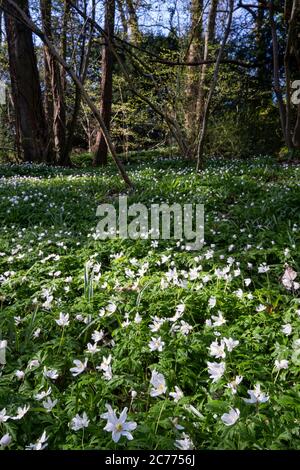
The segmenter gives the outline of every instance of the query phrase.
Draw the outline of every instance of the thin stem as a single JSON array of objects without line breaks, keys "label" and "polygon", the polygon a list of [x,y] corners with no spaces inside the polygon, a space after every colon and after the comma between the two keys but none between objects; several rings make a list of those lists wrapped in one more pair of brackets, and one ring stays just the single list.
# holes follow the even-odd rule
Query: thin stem
[{"label": "thin stem", "polygon": [[157,434],[157,432],[160,420],[162,413],[164,407],[166,402],[164,401],[166,400],[164,400],[159,414],[155,429],[155,434]]}]

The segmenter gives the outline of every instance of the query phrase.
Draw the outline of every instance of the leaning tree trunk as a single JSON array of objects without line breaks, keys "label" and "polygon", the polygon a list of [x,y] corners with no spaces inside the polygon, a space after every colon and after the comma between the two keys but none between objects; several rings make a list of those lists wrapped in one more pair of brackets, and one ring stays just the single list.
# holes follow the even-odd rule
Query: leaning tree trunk
[{"label": "leaning tree trunk", "polygon": [[[109,41],[105,38],[105,45],[103,46],[102,59],[102,68],[101,91],[101,99],[100,110],[107,129],[110,130],[112,103],[113,81],[113,53],[109,45]],[[106,141],[101,129],[98,133],[96,141],[96,151],[93,164],[94,166],[107,165],[108,149]],[[106,0],[105,11],[105,31],[109,38],[113,38],[114,30],[115,6],[115,0]]]},{"label": "leaning tree trunk", "polygon": [[[47,162],[50,150],[50,146],[45,117],[36,57],[33,42],[32,33],[26,25],[5,13],[5,21],[8,47],[9,65],[12,88],[12,93],[15,111],[16,131],[20,136],[23,153],[23,159],[26,161],[39,162]],[[21,9],[29,16],[28,0],[19,0],[18,4]]]}]

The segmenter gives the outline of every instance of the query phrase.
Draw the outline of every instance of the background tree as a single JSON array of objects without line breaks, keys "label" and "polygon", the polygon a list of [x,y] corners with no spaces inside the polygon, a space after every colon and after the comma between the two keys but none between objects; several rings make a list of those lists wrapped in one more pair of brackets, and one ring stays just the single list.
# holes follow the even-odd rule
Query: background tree
[{"label": "background tree", "polygon": [[[113,84],[113,65],[114,59],[112,51],[107,40],[105,40],[102,53],[101,82],[101,93],[100,110],[107,129],[110,130],[112,102]],[[105,23],[104,28],[111,41],[114,34],[115,8],[115,0],[105,0]],[[96,144],[96,151],[94,159],[94,165],[107,165],[107,156],[108,150],[106,142],[102,132],[100,130],[97,135]]]},{"label": "background tree", "polygon": [[[21,143],[23,154],[23,160],[37,162],[43,161],[47,162],[51,161],[51,139],[49,138],[43,106],[43,100],[41,90],[39,73],[33,43],[32,33],[24,24],[6,13],[5,20],[11,82],[14,107],[17,141]],[[29,16],[28,0],[20,0],[19,5],[25,13]],[[17,148],[21,149],[18,143]]]},{"label": "background tree", "polygon": [[[13,15],[9,0],[0,0],[0,12],[5,12],[7,29],[1,36],[1,77],[12,87],[7,91],[12,100],[1,111],[5,124],[0,136],[0,147],[5,149],[8,142],[14,142],[20,159],[51,163],[66,166],[79,162],[78,154],[94,150],[94,155],[87,155],[86,159],[96,165],[108,163],[107,137],[117,152],[127,155],[130,151],[167,146],[183,158],[196,159],[197,155],[216,155],[244,157],[261,153],[282,153],[285,148],[294,149],[299,146],[300,111],[291,103],[291,85],[298,77],[298,1],[286,0],[285,14],[281,0],[246,2],[234,0],[234,10],[226,44],[223,48],[224,32],[229,10],[227,0],[190,1],[124,0],[45,0],[21,2],[36,26],[41,24],[49,42],[34,41],[29,26]],[[27,38],[26,55],[20,43],[16,52],[16,37]],[[28,94],[24,82],[25,75],[34,77]],[[51,54],[52,45],[65,65]],[[99,111],[106,130],[99,130]],[[76,80],[71,79],[69,71],[76,74]],[[11,153],[3,151],[6,158],[11,158]],[[20,114],[20,106],[28,109]],[[28,96],[26,103],[21,99],[24,95]],[[281,117],[279,121],[278,103]],[[25,121],[21,124],[21,115]]]},{"label": "background tree", "polygon": [[[200,75],[199,73],[200,67],[189,67],[187,70],[185,91],[186,105],[185,121],[186,131],[191,144],[195,141],[197,127],[194,125],[197,121],[197,104],[199,93],[199,80]],[[190,4],[190,13],[191,21],[186,58],[187,62],[197,62],[201,60],[203,53],[203,42],[202,37],[203,29],[202,25],[203,19],[203,0],[192,0]]]}]

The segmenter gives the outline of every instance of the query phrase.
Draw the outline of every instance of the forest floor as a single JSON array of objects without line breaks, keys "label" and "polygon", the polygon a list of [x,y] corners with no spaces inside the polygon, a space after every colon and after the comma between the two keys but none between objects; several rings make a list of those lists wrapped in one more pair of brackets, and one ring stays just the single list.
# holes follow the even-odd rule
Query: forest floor
[{"label": "forest floor", "polygon": [[[205,207],[205,245],[200,251],[187,251],[182,242],[120,239],[101,241],[94,236],[97,223],[96,208],[101,203],[118,204],[118,195],[127,193],[114,168],[65,170],[41,166],[0,165],[0,363],[0,445],[13,449],[42,448],[47,444],[49,449],[165,449],[300,449],[300,300],[299,296],[300,268],[299,244],[300,238],[300,165],[279,165],[270,158],[258,158],[245,161],[211,160],[203,174],[196,176],[192,167],[177,159],[155,158],[128,163],[126,167],[137,188],[129,196],[129,203],[203,203]],[[124,425],[125,413],[116,421],[124,406],[128,408],[129,426]]]}]

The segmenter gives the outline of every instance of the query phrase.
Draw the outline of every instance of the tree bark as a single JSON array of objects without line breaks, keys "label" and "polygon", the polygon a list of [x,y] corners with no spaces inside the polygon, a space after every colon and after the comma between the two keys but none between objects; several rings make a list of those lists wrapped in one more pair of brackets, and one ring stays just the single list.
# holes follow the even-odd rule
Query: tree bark
[{"label": "tree bark", "polygon": [[196,171],[198,172],[203,169],[204,161],[203,154],[204,150],[204,146],[207,128],[210,108],[213,95],[217,84],[219,73],[220,64],[230,32],[231,28],[233,13],[234,4],[234,0],[229,0],[229,11],[227,23],[225,31],[221,45],[218,54],[215,66],[214,72],[205,106],[201,128],[199,136],[199,142],[197,152],[197,162]]},{"label": "tree bark", "polygon": [[[109,45],[109,41],[105,38],[105,45],[103,46],[102,59],[101,95],[100,110],[104,122],[109,132],[110,129],[112,104],[113,84],[113,65],[114,59],[113,54]],[[108,160],[108,148],[102,131],[100,130],[98,133],[96,141],[96,151],[93,162],[94,166],[106,165]],[[113,37],[114,33],[115,11],[115,0],[106,0],[105,9],[105,24],[104,29],[110,41]]]},{"label": "tree bark", "polygon": [[[44,49],[45,77],[45,88],[46,92],[45,101],[46,118],[48,124],[49,134],[51,138],[51,150],[53,147],[53,154],[52,163],[61,163],[65,139],[65,106],[60,73],[60,68],[50,52],[48,47],[45,44]],[[52,13],[52,0],[40,0],[40,4],[43,29],[49,38],[53,41],[52,23],[51,19]]]},{"label": "tree bark", "polygon": [[[197,104],[199,85],[199,76],[200,74],[199,67],[191,67],[193,68],[188,68],[186,76],[185,96],[186,96],[185,124],[187,136],[192,148],[195,141],[197,130],[195,125],[197,120]],[[203,0],[192,0],[190,13],[191,19],[191,24],[190,39],[187,57],[187,62],[197,62],[201,59],[202,53],[202,34]],[[193,153],[193,150],[191,150],[191,157]]]},{"label": "tree bark", "polygon": [[280,81],[279,66],[279,55],[277,33],[276,26],[274,16],[274,0],[270,0],[269,11],[270,24],[271,28],[272,38],[273,60],[273,72],[274,90],[277,100],[280,118],[281,127],[284,140],[287,146],[290,148],[290,140],[286,132],[286,111],[283,99]]},{"label": "tree bark", "polygon": [[128,24],[125,13],[124,8],[124,0],[117,0],[117,4],[119,13],[121,20],[123,30],[125,39],[128,39]]},{"label": "tree bark", "polygon": [[[206,63],[209,57],[209,46],[214,42],[215,36],[215,32],[217,9],[219,0],[212,0],[209,15],[207,27],[205,35],[204,46],[204,54],[203,59]],[[199,123],[198,132],[201,127],[202,123],[205,104],[205,92],[207,85],[207,65],[208,64],[204,63],[201,68],[201,74],[199,83],[198,96],[196,110],[196,121]]]},{"label": "tree bark", "polygon": [[285,66],[286,88],[286,123],[285,130],[288,141],[288,148],[292,150],[292,146],[300,150],[300,105],[297,106],[297,118],[293,131],[292,127],[291,90],[291,84],[293,72],[293,68],[300,72],[300,14],[300,0],[287,0],[285,6],[285,19],[288,27],[287,42],[285,52],[284,64]]},{"label": "tree bark", "polygon": [[[67,137],[66,105],[65,100],[67,83],[66,78],[66,72],[62,66],[56,62],[55,79],[54,83],[56,87],[55,95],[54,114],[54,126],[55,146],[59,165],[64,166],[71,166],[71,161],[69,155],[65,150],[66,149]],[[64,6],[62,23],[61,44],[61,55],[66,62],[67,52],[67,36],[68,24],[70,12],[70,8],[66,0],[64,0]]]},{"label": "tree bark", "polygon": [[[44,87],[45,85],[44,101],[45,115],[48,129],[49,141],[49,163],[55,163],[54,140],[53,124],[54,110],[53,102],[52,79],[51,81],[52,74],[53,62],[50,54],[48,48],[44,45]],[[40,3],[41,12],[43,29],[47,32],[47,34],[51,35],[51,0],[41,0]],[[51,151],[53,148],[53,152]]]},{"label": "tree bark", "polygon": [[141,34],[139,30],[138,19],[137,17],[135,5],[134,6],[133,0],[126,0],[129,19],[128,21],[129,29],[129,33],[130,39],[133,43],[138,44],[141,42]]},{"label": "tree bark", "polygon": [[[26,25],[5,13],[5,21],[8,47],[9,61],[9,65],[12,88],[12,93],[15,111],[16,130],[16,134],[20,136],[23,153],[23,157],[25,161],[39,162],[48,162],[51,148],[46,123],[36,57],[33,44],[32,33]],[[28,0],[19,0],[19,8],[29,17]]]},{"label": "tree bark", "polygon": [[270,25],[267,18],[266,11],[262,3],[258,3],[257,10],[255,17],[255,38],[256,60],[259,65],[257,69],[256,75],[260,86],[264,90],[269,93],[266,94],[268,100],[270,99],[272,92],[272,78],[268,66],[269,62],[268,57],[268,40],[270,33]]}]

